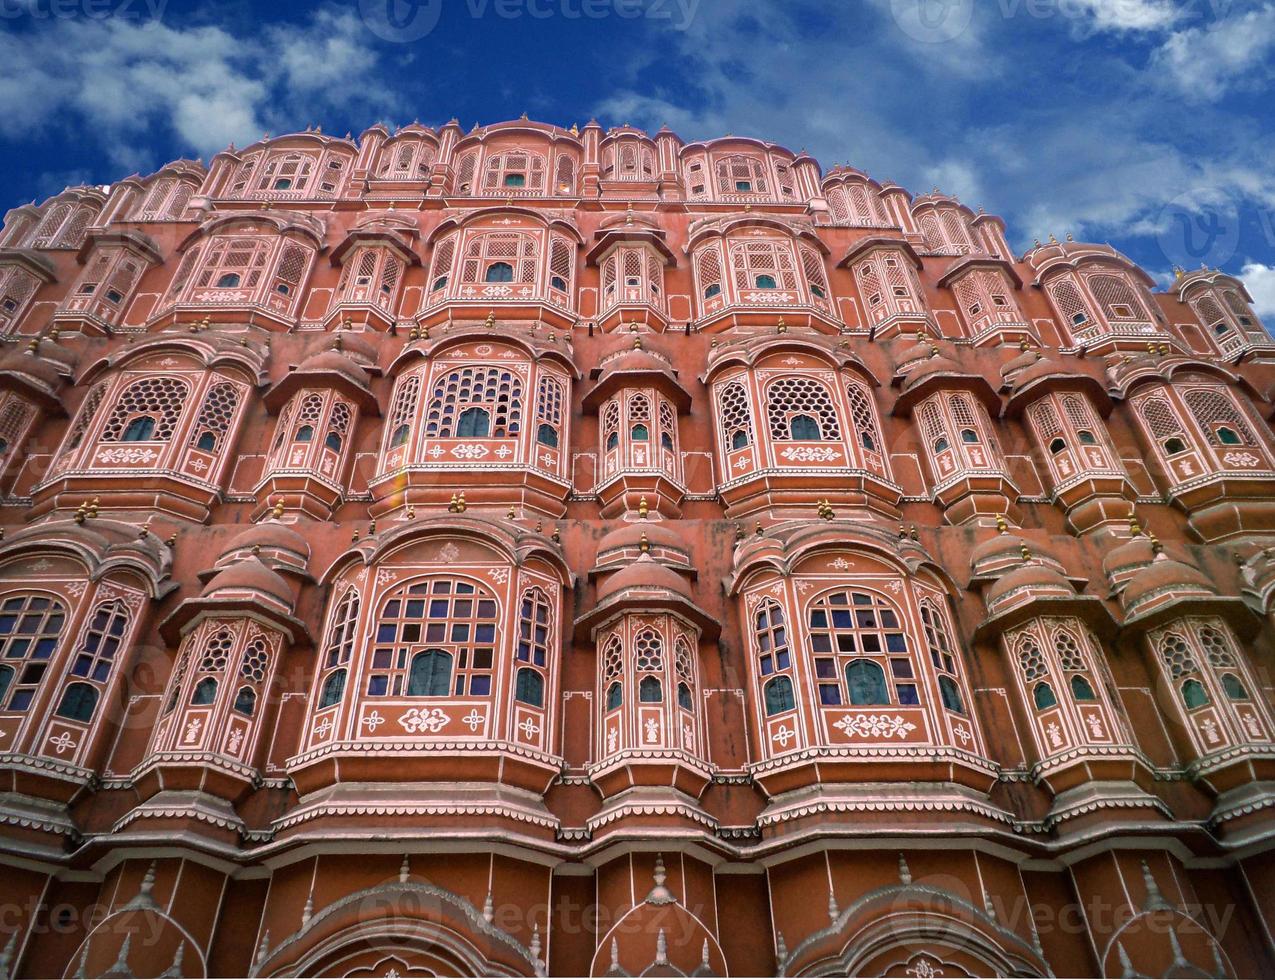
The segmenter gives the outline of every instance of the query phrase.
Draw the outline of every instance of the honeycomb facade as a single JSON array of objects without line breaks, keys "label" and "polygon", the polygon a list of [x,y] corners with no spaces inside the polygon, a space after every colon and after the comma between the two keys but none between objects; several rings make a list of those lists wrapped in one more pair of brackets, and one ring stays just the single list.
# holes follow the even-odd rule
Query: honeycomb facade
[{"label": "honeycomb facade", "polygon": [[1112,247],[1052,239],[1016,256],[999,218],[749,138],[687,143],[668,130],[563,128],[522,120],[474,129],[374,126],[356,140],[301,132],[9,211],[0,242],[0,862],[6,879],[0,976],[787,975],[1257,975],[1275,972],[1275,727],[1271,676],[1275,620],[1275,348],[1240,281],[1215,270],[1181,271],[1167,293]]}]

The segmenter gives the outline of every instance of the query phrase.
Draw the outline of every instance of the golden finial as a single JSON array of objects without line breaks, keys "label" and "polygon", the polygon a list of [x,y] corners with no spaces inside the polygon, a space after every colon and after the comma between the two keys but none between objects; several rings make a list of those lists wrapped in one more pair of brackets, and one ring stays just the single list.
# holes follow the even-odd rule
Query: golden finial
[{"label": "golden finial", "polygon": [[540,534],[543,530],[543,521],[538,521],[535,527],[535,531]]},{"label": "golden finial", "polygon": [[74,522],[83,525],[87,515],[87,504],[83,502],[81,504],[74,514]]},{"label": "golden finial", "polygon": [[907,539],[907,530],[904,524],[900,523],[898,530],[898,539],[902,541]]},{"label": "golden finial", "polygon": [[560,529],[556,524],[550,538],[556,543],[560,543],[561,537]]},{"label": "golden finial", "polygon": [[1023,561],[1028,563],[1032,558],[1032,550],[1025,544],[1023,544],[1020,550]]},{"label": "golden finial", "polygon": [[641,518],[646,519],[649,513],[649,505],[646,497],[642,496],[639,501],[638,513]]},{"label": "golden finial", "polygon": [[735,538],[736,542],[742,542],[745,538],[745,532],[742,524],[736,524],[735,529],[736,529]]},{"label": "golden finial", "polygon": [[910,528],[910,536],[911,540],[916,541],[919,539],[918,528],[914,523]]},{"label": "golden finial", "polygon": [[494,329],[495,325],[495,319],[494,310],[488,312],[485,322],[486,329]]},{"label": "golden finial", "polygon": [[762,523],[758,521],[755,526],[755,534],[758,536],[762,536],[764,531]]},{"label": "golden finial", "polygon": [[783,317],[781,316],[778,322],[777,327],[777,332],[780,334],[786,334],[788,329],[787,325]]},{"label": "golden finial", "polygon": [[996,518],[996,526],[999,534],[1003,534],[1007,533],[1009,525],[1004,514],[998,514]]},{"label": "golden finial", "polygon": [[1159,556],[1163,551],[1163,546],[1159,539],[1152,533],[1149,533],[1153,554]]},{"label": "golden finial", "polygon": [[170,549],[175,547],[179,533],[175,531],[166,539],[165,543]]},{"label": "golden finial", "polygon": [[273,518],[277,520],[283,517],[284,511],[284,501],[282,496],[275,499],[271,512]]},{"label": "golden finial", "polygon": [[642,554],[648,554],[650,551],[650,543],[646,533],[643,531],[640,536],[639,545],[639,549]]},{"label": "golden finial", "polygon": [[507,513],[507,519],[511,521],[516,520],[516,513],[515,508],[511,506]]},{"label": "golden finial", "polygon": [[632,350],[642,350],[644,345],[640,336],[635,336],[633,340]]},{"label": "golden finial", "polygon": [[358,529],[356,528],[352,530],[351,543],[356,543],[360,540],[360,535]]},{"label": "golden finial", "polygon": [[457,494],[453,493],[450,500],[448,508],[449,513],[458,513],[459,503]]},{"label": "golden finial", "polygon": [[407,520],[414,520],[416,515],[414,505],[408,504],[405,509],[405,516]]},{"label": "golden finial", "polygon": [[88,516],[95,519],[98,515],[100,498],[96,496],[89,501],[88,508]]},{"label": "golden finial", "polygon": [[370,520],[367,532],[369,536],[375,535],[376,531],[376,521],[374,518]]},{"label": "golden finial", "polygon": [[462,490],[459,495],[458,500],[458,513],[464,513],[467,508],[464,491]]},{"label": "golden finial", "polygon": [[139,538],[144,539],[148,538],[150,534],[150,527],[149,520],[142,525],[139,531]]},{"label": "golden finial", "polygon": [[1021,352],[1026,353],[1029,349],[1029,344],[1028,339],[1024,338],[1020,340],[1019,348]]},{"label": "golden finial", "polygon": [[1142,528],[1139,519],[1135,514],[1131,514],[1129,520],[1129,528],[1131,536],[1136,537],[1142,535]]},{"label": "golden finial", "polygon": [[414,325],[409,332],[408,337],[409,341],[413,341],[418,340],[420,336],[419,329]]},{"label": "golden finial", "polygon": [[557,338],[556,339],[556,334],[554,331],[550,331],[547,338],[549,342],[555,342]]}]

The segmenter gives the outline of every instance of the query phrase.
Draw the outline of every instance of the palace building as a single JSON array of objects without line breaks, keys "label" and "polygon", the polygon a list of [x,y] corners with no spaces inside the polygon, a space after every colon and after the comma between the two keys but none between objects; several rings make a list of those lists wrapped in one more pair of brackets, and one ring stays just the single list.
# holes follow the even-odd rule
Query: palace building
[{"label": "palace building", "polygon": [[1053,238],[1017,255],[1001,220],[938,191],[922,194],[752,138],[686,142],[670,131],[545,125],[524,119],[482,127],[374,126],[354,140],[306,130],[9,210],[0,240],[0,977],[414,976],[1257,976],[1275,972],[1275,347],[1240,280],[1217,270],[1180,271],[1168,291],[1113,247]]}]

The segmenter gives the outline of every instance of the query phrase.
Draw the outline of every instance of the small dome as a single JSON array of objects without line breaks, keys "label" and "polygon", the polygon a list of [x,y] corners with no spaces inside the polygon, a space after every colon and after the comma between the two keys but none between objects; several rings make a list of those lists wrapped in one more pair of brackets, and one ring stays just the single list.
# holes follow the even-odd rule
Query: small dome
[{"label": "small dome", "polygon": [[1042,360],[1042,356],[1037,350],[1026,348],[1001,367],[1000,372],[1002,379],[1009,383],[1013,380],[1015,375]]},{"label": "small dome", "polygon": [[681,535],[661,522],[639,521],[623,524],[609,532],[601,540],[598,547],[599,556],[613,550],[640,547],[643,534],[652,548],[659,547],[674,549],[682,553],[687,551],[685,541]]},{"label": "small dome", "polygon": [[234,537],[221,552],[219,562],[233,554],[258,548],[264,553],[281,552],[299,557],[302,567],[308,562],[311,554],[310,545],[301,534],[289,526],[274,520],[267,520],[249,528]]},{"label": "small dome", "polygon": [[987,591],[985,601],[989,611],[996,612],[1005,607],[1045,597],[1056,598],[1070,598],[1076,595],[1074,588],[1059,572],[1038,561],[1030,561],[1019,566],[999,578]]},{"label": "small dome", "polygon": [[1021,369],[1012,380],[1015,389],[1023,389],[1032,382],[1041,378],[1053,375],[1070,375],[1074,374],[1058,362],[1048,358],[1038,356],[1035,362]]},{"label": "small dome", "polygon": [[203,590],[200,596],[210,598],[226,592],[259,592],[291,608],[293,601],[292,591],[284,579],[270,569],[255,556],[235,563],[218,572]]},{"label": "small dome", "polygon": [[643,555],[627,567],[611,576],[598,590],[598,603],[624,591],[633,590],[648,592],[663,591],[671,592],[689,601],[691,596],[685,580],[675,572],[663,565],[651,559],[649,555]]},{"label": "small dome", "polygon": [[1193,567],[1161,553],[1148,565],[1134,574],[1130,579],[1121,599],[1125,611],[1131,614],[1142,610],[1160,597],[1176,593],[1197,596],[1211,597],[1219,593],[1204,573]]},{"label": "small dome", "polygon": [[335,349],[329,349],[313,355],[304,360],[296,370],[298,374],[334,373],[343,376],[361,388],[368,388],[370,381],[367,372],[348,357]]},{"label": "small dome", "polygon": [[1026,547],[1035,557],[1036,561],[1061,574],[1066,571],[1055,555],[1035,542],[1007,530],[987,539],[974,547],[971,553],[970,566],[974,579],[990,579],[1024,563],[1023,552]]},{"label": "small dome", "polygon": [[336,332],[334,343],[339,343],[339,351],[351,355],[354,359],[370,366],[376,364],[378,356],[378,350],[358,333],[351,331],[344,330]]},{"label": "small dome", "polygon": [[62,380],[62,368],[56,363],[28,349],[24,351],[10,350],[0,361],[0,371],[10,372],[28,375],[49,388],[56,388]]},{"label": "small dome", "polygon": [[909,370],[902,387],[903,392],[915,389],[927,379],[940,374],[961,374],[961,369],[955,362],[942,355],[930,356],[925,360]]}]

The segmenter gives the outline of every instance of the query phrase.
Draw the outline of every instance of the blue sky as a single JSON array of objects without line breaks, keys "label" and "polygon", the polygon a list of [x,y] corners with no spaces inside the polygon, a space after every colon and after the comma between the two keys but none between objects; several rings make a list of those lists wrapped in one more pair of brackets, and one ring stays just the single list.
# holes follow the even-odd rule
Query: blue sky
[{"label": "blue sky", "polygon": [[314,5],[176,0],[0,0],[0,142],[5,208],[56,192],[69,183],[105,183],[183,155],[209,157],[226,144],[318,124],[327,132],[357,134],[373,121],[442,123],[455,114],[465,126],[528,115],[566,125],[596,117],[605,125],[670,126],[686,139],[733,133],[755,135],[812,152],[826,167],[844,161],[920,193],[936,187],[1007,218],[1016,248],[1051,233],[1113,243],[1165,282],[1174,264],[1215,264],[1245,278],[1267,317],[1275,315],[1275,99],[1275,0],[345,0]]}]

